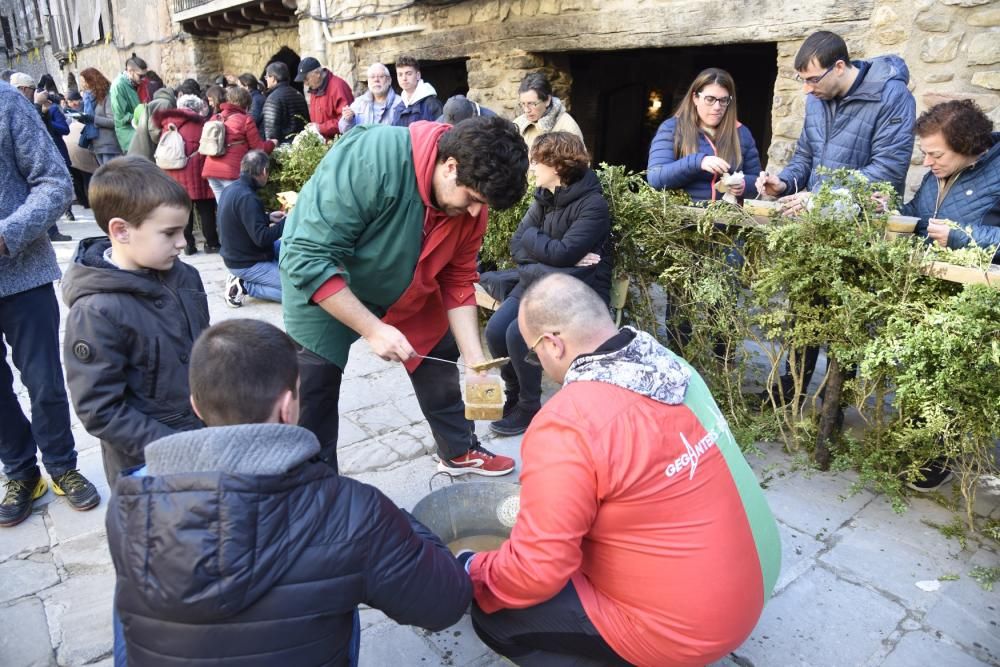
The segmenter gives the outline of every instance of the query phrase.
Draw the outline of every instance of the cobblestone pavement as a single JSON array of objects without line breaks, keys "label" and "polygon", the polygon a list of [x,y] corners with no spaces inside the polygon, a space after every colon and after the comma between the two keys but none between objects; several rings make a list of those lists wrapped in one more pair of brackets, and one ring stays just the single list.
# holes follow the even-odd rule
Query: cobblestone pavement
[{"label": "cobblestone pavement", "polygon": [[[1000,588],[989,593],[969,575],[975,566],[999,568],[998,543],[972,535],[962,541],[945,538],[934,525],[951,524],[957,516],[933,501],[918,497],[904,514],[896,515],[883,498],[866,491],[849,496],[850,473],[814,474],[772,445],[764,444],[761,457],[751,457],[781,529],[783,565],[777,589],[753,635],[722,665],[909,666],[970,666],[1000,664]],[[92,512],[76,513],[50,492],[36,503],[35,513],[21,526],[0,530],[0,666],[57,665],[111,665],[111,609],[114,579],[104,533],[104,502]],[[434,483],[433,443],[402,367],[378,360],[361,343],[353,351],[343,384],[340,453],[341,472],[379,487],[404,508],[412,508]],[[458,625],[438,634],[395,625],[376,610],[362,609],[362,666],[448,665],[482,667],[507,664],[477,641],[467,615]],[[202,272],[214,322],[233,317],[260,318],[280,326],[280,306],[252,300],[239,310],[227,308],[221,294],[226,273],[219,256],[199,254],[187,259]],[[73,417],[81,470],[107,494],[98,444]],[[1000,520],[1000,487],[982,488],[975,509],[981,515]],[[482,423],[479,429],[487,447],[517,458],[520,438],[491,438]],[[62,230],[77,239],[100,233],[84,210],[76,223],[60,223]],[[60,262],[67,263],[76,243],[56,244]],[[27,395],[14,381],[27,413]]]}]

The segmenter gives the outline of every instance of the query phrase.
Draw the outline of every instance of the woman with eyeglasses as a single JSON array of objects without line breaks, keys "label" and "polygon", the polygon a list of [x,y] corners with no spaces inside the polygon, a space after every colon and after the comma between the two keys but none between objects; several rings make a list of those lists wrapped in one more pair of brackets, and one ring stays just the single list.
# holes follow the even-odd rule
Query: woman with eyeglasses
[{"label": "woman with eyeglasses", "polygon": [[536,183],[535,199],[510,241],[512,256],[518,267],[519,281],[488,322],[485,333],[488,346],[494,357],[509,356],[512,360],[500,370],[507,390],[503,418],[490,424],[491,430],[500,435],[516,435],[525,431],[540,407],[542,369],[519,331],[517,318],[521,295],[531,282],[552,272],[567,273],[587,283],[608,303],[612,271],[610,240],[610,214],[598,177],[589,167],[589,156],[581,139],[570,132],[556,131],[539,136],[530,152],[530,164]]},{"label": "woman with eyeglasses", "polygon": [[745,181],[729,190],[737,197],[756,197],[755,182],[761,170],[760,157],[754,140],[748,128],[738,121],[735,84],[730,74],[722,69],[710,68],[701,72],[691,84],[675,115],[661,124],[650,147],[647,175],[648,182],[656,189],[680,189],[686,191],[694,201],[714,201],[722,196],[715,187],[719,177],[741,171]]},{"label": "woman with eyeglasses", "polygon": [[[915,130],[924,159],[923,164],[928,170],[912,200],[902,207],[902,214],[920,218],[915,233],[942,246],[957,249],[972,244],[992,249],[1000,244],[1000,133],[994,132],[994,122],[971,100],[954,100],[939,104],[921,114],[916,123]],[[993,263],[1000,263],[1000,250],[993,257]],[[961,228],[950,225],[946,221],[957,223]]]},{"label": "woman with eyeglasses", "polygon": [[513,121],[530,149],[540,136],[550,132],[559,131],[568,132],[583,140],[583,135],[577,123],[566,110],[561,101],[552,94],[552,87],[546,76],[538,71],[525,76],[519,87],[519,105],[522,113]]}]

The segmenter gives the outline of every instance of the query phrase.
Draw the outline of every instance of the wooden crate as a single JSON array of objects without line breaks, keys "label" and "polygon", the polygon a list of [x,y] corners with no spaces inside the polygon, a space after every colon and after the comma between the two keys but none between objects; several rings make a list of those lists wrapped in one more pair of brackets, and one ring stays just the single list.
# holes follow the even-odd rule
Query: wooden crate
[{"label": "wooden crate", "polygon": [[981,269],[961,266],[939,261],[934,261],[923,267],[922,271],[928,275],[947,281],[965,284],[981,284],[990,286],[996,289],[1000,289],[1000,266],[992,266],[988,269]]}]

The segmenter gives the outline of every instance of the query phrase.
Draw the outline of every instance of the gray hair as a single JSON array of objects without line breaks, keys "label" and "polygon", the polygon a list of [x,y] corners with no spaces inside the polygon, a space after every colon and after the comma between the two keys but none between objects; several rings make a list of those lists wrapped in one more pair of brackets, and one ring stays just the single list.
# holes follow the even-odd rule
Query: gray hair
[{"label": "gray hair", "polygon": [[269,156],[264,152],[260,150],[250,150],[242,159],[240,165],[240,173],[253,178],[257,178],[263,175],[269,164]]},{"label": "gray hair", "polygon": [[177,98],[177,108],[188,109],[200,114],[204,115],[207,110],[207,105],[199,96],[195,95],[185,94]]},{"label": "gray hair", "polygon": [[11,76],[14,72],[14,70],[8,69],[0,70],[0,80],[5,82],[9,82]]},{"label": "gray hair", "polygon": [[368,76],[371,76],[373,70],[379,70],[384,74],[390,76],[390,83],[391,81],[391,74],[387,66],[380,62],[376,62],[368,65],[367,72]]},{"label": "gray hair", "polygon": [[286,82],[290,81],[290,75],[288,66],[284,62],[276,61],[278,62],[273,62],[268,65],[265,70],[265,75],[273,76],[278,82]]}]

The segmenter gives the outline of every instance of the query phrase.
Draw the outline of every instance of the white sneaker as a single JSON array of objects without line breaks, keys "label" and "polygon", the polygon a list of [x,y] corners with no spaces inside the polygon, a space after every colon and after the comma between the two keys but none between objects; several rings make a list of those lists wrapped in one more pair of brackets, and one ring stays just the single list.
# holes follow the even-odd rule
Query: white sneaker
[{"label": "white sneaker", "polygon": [[230,274],[226,281],[226,287],[225,298],[226,302],[230,307],[237,308],[243,306],[243,301],[247,293],[244,285],[242,279]]}]

